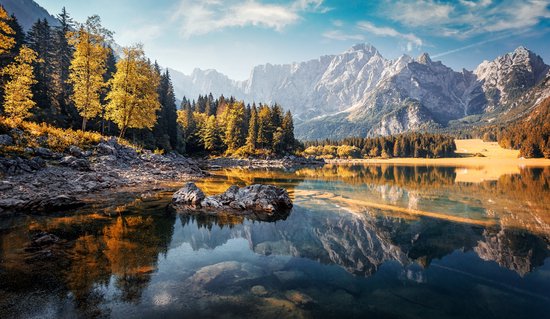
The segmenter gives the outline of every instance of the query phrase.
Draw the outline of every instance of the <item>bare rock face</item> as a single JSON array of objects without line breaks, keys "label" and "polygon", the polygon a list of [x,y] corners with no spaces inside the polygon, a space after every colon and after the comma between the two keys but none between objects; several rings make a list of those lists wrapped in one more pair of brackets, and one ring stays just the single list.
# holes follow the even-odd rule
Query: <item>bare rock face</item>
[{"label": "bare rock face", "polygon": [[248,186],[241,188],[234,186],[229,187],[226,192],[218,195],[210,196],[205,198],[203,192],[193,183],[188,183],[173,195],[173,203],[179,206],[195,208],[242,212],[263,212],[272,213],[280,211],[286,211],[292,207],[292,202],[286,190],[272,185],[263,185],[257,184]]},{"label": "bare rock face", "polygon": [[205,198],[204,193],[193,183],[190,182],[185,184],[182,188],[175,193],[172,198],[172,202],[177,205],[186,205],[199,206]]}]

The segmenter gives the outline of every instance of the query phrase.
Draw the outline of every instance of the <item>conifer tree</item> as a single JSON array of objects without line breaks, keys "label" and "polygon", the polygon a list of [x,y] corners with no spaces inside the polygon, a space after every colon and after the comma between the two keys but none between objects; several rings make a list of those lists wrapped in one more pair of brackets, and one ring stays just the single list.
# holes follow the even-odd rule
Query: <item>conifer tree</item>
[{"label": "conifer tree", "polygon": [[217,123],[215,116],[211,115],[208,118],[201,132],[201,134],[203,141],[205,150],[210,152],[217,153],[221,151],[223,147],[223,144],[221,138],[221,132]]},{"label": "conifer tree", "polygon": [[82,130],[86,130],[86,124],[87,120],[94,118],[101,113],[102,108],[100,100],[100,96],[101,90],[105,85],[103,78],[106,70],[106,57],[109,50],[105,43],[110,39],[111,33],[102,27],[99,16],[90,16],[85,24],[79,26],[78,30],[69,32],[69,43],[75,47],[74,55],[71,62],[69,79],[73,86],[73,93],[71,98],[83,119],[82,124]]},{"label": "conifer tree", "polygon": [[52,123],[56,118],[56,108],[53,104],[55,95],[53,83],[54,64],[53,61],[54,54],[52,32],[47,19],[37,20],[33,25],[27,36],[27,41],[29,48],[36,52],[38,56],[38,61],[33,65],[36,79],[36,83],[33,86],[33,92],[34,100],[37,104],[39,110],[38,114],[38,120]]},{"label": "conifer tree", "polygon": [[63,125],[67,127],[75,127],[79,118],[78,112],[71,102],[70,98],[72,87],[69,81],[69,72],[74,49],[69,43],[67,36],[74,27],[75,23],[69,15],[64,6],[57,18],[59,22],[59,26],[55,27],[52,34],[54,44],[53,53],[53,72],[52,76],[53,82],[52,84],[54,93],[54,98],[61,114],[63,118]]},{"label": "conifer tree", "polygon": [[243,102],[236,102],[229,105],[226,110],[226,114],[225,119],[226,123],[224,140],[225,144],[230,151],[234,151],[244,145],[243,131],[242,131],[244,119],[245,108]]},{"label": "conifer tree", "polygon": [[120,136],[123,137],[128,128],[146,128],[151,129],[155,124],[157,120],[156,112],[160,109],[157,90],[160,80],[157,73],[154,68],[146,58],[141,45],[123,48],[123,56],[117,64],[117,71],[110,83],[111,90],[107,96],[108,104],[106,109],[108,118],[117,124],[120,130]]},{"label": "conifer tree", "polygon": [[282,136],[283,150],[287,152],[291,152],[294,148],[296,142],[294,134],[294,127],[292,115],[290,111],[287,111],[282,121],[281,127],[282,129]]},{"label": "conifer tree", "polygon": [[257,110],[255,105],[253,105],[251,109],[251,113],[250,118],[247,138],[246,141],[246,146],[250,152],[254,152],[256,150],[258,135],[258,119]]},{"label": "conifer tree", "polygon": [[19,54],[15,59],[15,61],[4,69],[2,73],[8,76],[10,80],[5,84],[4,99],[4,112],[10,117],[20,121],[30,116],[29,110],[37,104],[32,100],[33,96],[31,86],[36,83],[33,71],[33,63],[38,62],[37,54],[31,49],[25,46],[22,46]]},{"label": "conifer tree", "polygon": [[258,113],[258,131],[257,146],[261,148],[267,148],[271,145],[273,137],[273,128],[271,120],[272,120],[271,111],[269,107],[265,105],[260,105]]}]

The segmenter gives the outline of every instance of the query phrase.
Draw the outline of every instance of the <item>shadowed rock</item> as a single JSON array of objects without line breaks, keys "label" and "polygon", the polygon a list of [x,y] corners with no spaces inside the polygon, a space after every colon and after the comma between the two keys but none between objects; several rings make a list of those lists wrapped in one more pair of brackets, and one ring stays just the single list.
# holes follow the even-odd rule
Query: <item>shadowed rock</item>
[{"label": "shadowed rock", "polygon": [[272,185],[263,185],[257,184],[248,186],[241,188],[234,186],[229,187],[226,192],[213,196],[205,197],[203,192],[193,183],[187,183],[184,187],[175,193],[172,200],[176,207],[181,208],[202,209],[207,210],[243,212],[262,212],[273,213],[282,211],[286,211],[292,207],[292,202],[286,190]]}]

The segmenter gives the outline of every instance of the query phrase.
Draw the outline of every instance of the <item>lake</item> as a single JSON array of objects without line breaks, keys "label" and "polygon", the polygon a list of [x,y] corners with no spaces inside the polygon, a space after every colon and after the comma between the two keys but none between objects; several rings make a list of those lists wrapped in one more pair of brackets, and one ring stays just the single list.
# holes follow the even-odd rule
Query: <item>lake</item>
[{"label": "lake", "polygon": [[[481,168],[381,165],[328,165],[322,168],[291,170],[258,170],[230,169],[211,172],[212,176],[196,183],[208,194],[220,193],[233,184],[241,186],[257,183],[270,183],[286,188],[294,201],[294,208],[286,215],[270,218],[263,216],[192,216],[180,214],[169,207],[171,191],[140,193],[118,190],[111,198],[99,197],[81,209],[62,213],[18,215],[0,218],[0,318],[74,318],[78,317],[149,318],[546,318],[550,312],[550,168],[524,168],[497,178],[479,179]],[[476,176],[474,183],[467,176]]]}]

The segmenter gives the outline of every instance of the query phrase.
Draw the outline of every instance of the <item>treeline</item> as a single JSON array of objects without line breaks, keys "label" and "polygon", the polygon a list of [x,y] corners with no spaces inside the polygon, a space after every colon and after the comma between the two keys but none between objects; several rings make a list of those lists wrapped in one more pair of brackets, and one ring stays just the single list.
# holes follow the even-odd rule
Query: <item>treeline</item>
[{"label": "treeline", "polygon": [[198,101],[190,101],[186,98],[183,99],[181,108],[178,112],[178,122],[183,130],[187,149],[191,152],[198,153],[221,154],[236,156],[267,156],[275,154],[280,155],[293,153],[302,146],[294,137],[294,125],[290,110],[284,113],[282,107],[276,104],[272,106],[262,104],[245,105],[244,102],[235,100],[232,96],[227,100],[223,95],[216,99],[210,94],[206,96],[199,96]]},{"label": "treeline", "polygon": [[0,4],[0,115],[17,123],[26,120],[47,123],[57,127],[96,131],[106,135],[125,137],[146,148],[192,154],[196,152],[218,154],[239,152],[245,154],[253,154],[261,150],[278,153],[293,152],[298,144],[294,139],[291,113],[284,114],[279,106],[244,107],[243,103],[232,99],[226,103],[224,99],[214,100],[210,93],[208,103],[202,95],[195,104],[184,100],[184,108],[178,115],[174,91],[169,72],[161,70],[157,62],[153,63],[146,57],[141,44],[122,48],[116,57],[112,47],[112,33],[103,27],[99,16],[90,16],[85,23],[74,22],[64,8],[58,16],[59,25],[53,27],[45,20],[38,20],[26,35],[14,16],[10,17]]},{"label": "treeline", "polygon": [[492,125],[474,129],[467,132],[459,132],[458,135],[462,138],[479,138],[489,142],[498,142],[501,147],[509,149],[515,149],[520,151],[520,157],[529,158],[550,158],[550,97],[540,103],[528,116],[506,125]]},{"label": "treeline", "polygon": [[401,157],[429,158],[452,157],[455,155],[456,146],[453,137],[446,135],[422,133],[410,133],[400,135],[369,138],[348,138],[341,140],[328,140],[306,142],[304,154],[307,156],[313,156],[327,158],[369,158],[380,157],[384,158]]}]

